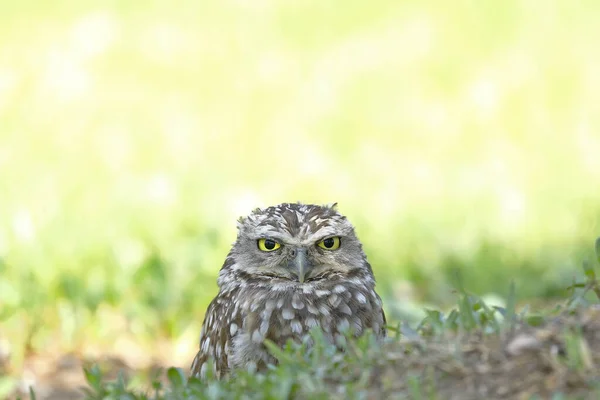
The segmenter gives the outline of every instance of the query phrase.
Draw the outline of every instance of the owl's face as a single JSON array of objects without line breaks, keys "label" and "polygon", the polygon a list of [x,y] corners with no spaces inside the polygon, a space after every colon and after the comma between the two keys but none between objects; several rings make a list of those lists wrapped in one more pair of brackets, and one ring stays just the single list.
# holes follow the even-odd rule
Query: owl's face
[{"label": "owl's face", "polygon": [[302,284],[308,284],[337,276],[350,276],[353,271],[371,274],[371,270],[352,226],[345,217],[338,213],[333,206],[323,206],[285,203],[277,206],[256,210],[248,217],[240,219],[238,225],[238,236],[228,258],[237,262],[223,266],[254,279],[280,280]]}]

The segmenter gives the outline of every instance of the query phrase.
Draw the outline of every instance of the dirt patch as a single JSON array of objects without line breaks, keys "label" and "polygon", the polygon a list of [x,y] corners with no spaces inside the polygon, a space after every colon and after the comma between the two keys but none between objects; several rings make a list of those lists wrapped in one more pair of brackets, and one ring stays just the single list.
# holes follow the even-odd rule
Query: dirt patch
[{"label": "dirt patch", "polygon": [[[450,333],[429,338],[415,338],[388,342],[374,349],[380,356],[367,372],[368,380],[364,385],[369,399],[398,398],[483,399],[527,399],[536,394],[547,399],[556,392],[583,399],[598,399],[600,355],[600,307],[590,307],[549,319],[535,327],[522,324],[501,334],[485,334],[478,332],[461,335]],[[27,360],[19,388],[26,389],[28,384],[34,384],[39,399],[79,399],[84,397],[81,387],[86,386],[82,368],[96,361],[104,372],[105,379],[115,379],[119,370],[129,377],[138,376],[147,386],[161,368],[158,364],[142,369],[133,370],[123,359],[107,357],[102,359],[83,359],[71,354],[52,359],[38,356]],[[358,358],[345,374],[325,377],[328,389],[333,397],[344,392],[348,383],[365,377],[365,367]],[[146,392],[151,392],[140,383],[135,386]],[[303,398],[303,389],[299,388],[296,397]],[[251,390],[262,390],[258,387]]]},{"label": "dirt patch", "polygon": [[23,372],[19,378],[16,390],[8,399],[16,399],[19,395],[27,398],[29,385],[34,387],[37,398],[43,400],[69,400],[82,399],[86,396],[83,388],[87,387],[83,369],[97,363],[104,374],[106,380],[115,380],[120,372],[128,379],[136,377],[143,381],[149,381],[151,376],[161,376],[161,371],[166,367],[157,364],[141,369],[134,369],[123,359],[113,356],[96,359],[83,358],[73,354],[66,354],[59,357],[53,357],[41,355],[29,357],[24,364]]},{"label": "dirt patch", "polygon": [[[400,345],[393,343],[386,345],[387,362],[374,373],[370,392],[373,398],[394,398],[401,394],[409,396],[416,390],[411,385],[411,379],[421,382],[420,392],[427,398],[434,396],[444,399],[527,399],[536,393],[546,399],[556,392],[580,398],[597,398],[599,392],[594,392],[600,379],[597,367],[600,363],[600,308],[596,307],[559,317],[537,327],[523,326],[504,335],[493,335],[471,334],[463,338],[455,336]],[[413,348],[407,352],[407,346]]]}]

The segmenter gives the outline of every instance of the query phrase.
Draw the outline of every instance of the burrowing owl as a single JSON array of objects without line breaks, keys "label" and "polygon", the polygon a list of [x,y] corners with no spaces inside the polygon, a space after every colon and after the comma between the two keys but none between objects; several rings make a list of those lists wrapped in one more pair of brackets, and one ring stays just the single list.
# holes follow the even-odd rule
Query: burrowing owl
[{"label": "burrowing owl", "polygon": [[207,309],[200,337],[200,348],[192,363],[191,374],[203,379],[210,368],[219,379],[234,368],[253,368],[264,369],[267,364],[276,362],[262,342],[267,338],[282,347],[288,339],[299,340],[314,327],[319,327],[331,343],[340,343],[342,333],[347,330],[358,336],[370,328],[379,339],[386,335],[385,318],[380,298],[374,289],[376,280],[351,223],[332,206],[323,206],[287,203],[253,211],[249,216],[238,220],[238,236],[221,269],[218,278],[219,292]]}]

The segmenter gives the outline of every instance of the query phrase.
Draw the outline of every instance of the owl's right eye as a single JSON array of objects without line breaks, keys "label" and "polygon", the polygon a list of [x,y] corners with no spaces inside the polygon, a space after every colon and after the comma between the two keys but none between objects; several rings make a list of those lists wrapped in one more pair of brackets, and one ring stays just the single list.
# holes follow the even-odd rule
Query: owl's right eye
[{"label": "owl's right eye", "polygon": [[263,238],[258,240],[258,247],[261,251],[270,252],[276,250],[282,246],[279,243],[274,240],[270,239]]}]

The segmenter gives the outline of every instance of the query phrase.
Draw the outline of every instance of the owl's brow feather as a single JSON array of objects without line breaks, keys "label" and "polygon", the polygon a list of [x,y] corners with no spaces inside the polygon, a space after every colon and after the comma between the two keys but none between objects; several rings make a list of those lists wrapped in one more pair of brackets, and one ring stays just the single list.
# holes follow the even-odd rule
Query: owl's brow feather
[{"label": "owl's brow feather", "polygon": [[311,234],[310,236],[304,239],[300,239],[280,232],[275,231],[271,231],[262,235],[255,235],[254,240],[263,239],[263,238],[275,240],[282,245],[288,246],[292,245],[299,246],[306,246],[306,247],[315,245],[326,238],[335,236],[339,237],[343,240],[346,236],[345,234],[341,234],[336,231],[333,227],[330,231],[321,232],[321,230]]}]

